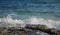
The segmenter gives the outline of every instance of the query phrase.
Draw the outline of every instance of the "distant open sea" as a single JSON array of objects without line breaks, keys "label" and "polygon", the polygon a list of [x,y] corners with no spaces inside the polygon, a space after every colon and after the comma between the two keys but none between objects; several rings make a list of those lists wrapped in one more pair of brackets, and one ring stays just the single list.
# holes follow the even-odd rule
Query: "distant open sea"
[{"label": "distant open sea", "polygon": [[46,25],[47,27],[52,28],[60,29],[60,0],[0,0],[0,26],[9,26],[10,27],[14,26],[18,26],[20,23],[23,28],[26,24],[37,24]]}]

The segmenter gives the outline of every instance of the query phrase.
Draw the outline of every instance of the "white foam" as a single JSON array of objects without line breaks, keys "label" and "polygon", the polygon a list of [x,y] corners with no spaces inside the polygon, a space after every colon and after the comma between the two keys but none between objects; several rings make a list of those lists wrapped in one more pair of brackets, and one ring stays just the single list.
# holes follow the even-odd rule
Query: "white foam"
[{"label": "white foam", "polygon": [[11,17],[7,17],[5,18],[1,18],[0,21],[1,22],[9,26],[10,27],[16,26],[20,24],[21,24],[25,23],[21,20],[13,19]]},{"label": "white foam", "polygon": [[0,22],[1,22],[0,26],[12,27],[20,26],[23,27],[25,26],[24,21],[20,19],[14,19],[11,17],[17,15],[13,13],[11,15],[10,13],[7,17],[1,18],[0,17]]},{"label": "white foam", "polygon": [[47,19],[47,20],[42,18],[32,17],[28,18],[24,20],[18,19],[12,19],[12,17],[10,15],[5,18],[0,18],[0,22],[1,22],[7,26],[8,27],[10,27],[15,26],[15,27],[19,25],[19,24],[23,27],[27,24],[38,24],[45,25],[50,28],[54,28],[52,27],[56,28],[57,25],[59,25],[60,21],[50,20],[52,19]]},{"label": "white foam", "polygon": [[45,25],[50,28],[55,27],[54,24],[55,26],[55,21],[53,20],[48,19],[50,20],[44,20],[46,19],[40,18],[33,17],[31,18],[27,21],[31,24],[38,24]]}]

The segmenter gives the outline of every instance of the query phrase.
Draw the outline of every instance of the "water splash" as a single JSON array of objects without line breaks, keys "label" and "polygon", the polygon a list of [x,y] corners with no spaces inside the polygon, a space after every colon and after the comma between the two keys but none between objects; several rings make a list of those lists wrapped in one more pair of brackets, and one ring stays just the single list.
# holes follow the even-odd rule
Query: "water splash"
[{"label": "water splash", "polygon": [[25,27],[26,24],[38,24],[45,25],[50,28],[54,28],[58,27],[58,26],[60,22],[60,21],[50,20],[52,19],[46,19],[34,17],[30,17],[26,19],[23,20],[19,19],[14,19],[10,16],[15,14],[10,14],[5,18],[0,18],[0,23],[1,23],[0,26],[3,26],[1,25],[2,23],[4,27],[5,26],[10,27],[14,26],[12,27],[20,26]]}]

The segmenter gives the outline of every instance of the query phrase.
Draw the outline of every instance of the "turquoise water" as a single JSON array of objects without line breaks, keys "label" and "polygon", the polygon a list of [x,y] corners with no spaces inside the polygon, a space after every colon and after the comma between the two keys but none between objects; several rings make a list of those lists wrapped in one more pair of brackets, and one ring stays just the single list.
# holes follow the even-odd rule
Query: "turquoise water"
[{"label": "turquoise water", "polygon": [[[42,24],[48,26],[50,28],[54,27],[55,28],[60,29],[60,1],[58,0],[59,1],[55,0],[56,1],[50,0],[52,1],[44,0],[33,0],[35,1],[31,0],[13,0],[7,1],[9,0],[3,0],[5,1],[0,1],[0,25],[1,23],[0,27],[3,23],[4,24],[7,26],[17,26],[17,24],[21,24],[21,26],[23,26],[27,24]],[[9,25],[10,24],[12,25]],[[3,26],[4,26],[4,25],[3,24]]]}]

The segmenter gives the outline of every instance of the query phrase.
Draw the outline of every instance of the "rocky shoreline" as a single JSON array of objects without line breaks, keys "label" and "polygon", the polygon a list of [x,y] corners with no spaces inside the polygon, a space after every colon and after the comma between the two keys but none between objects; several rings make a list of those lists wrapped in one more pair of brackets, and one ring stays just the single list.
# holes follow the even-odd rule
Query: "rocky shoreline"
[{"label": "rocky shoreline", "polygon": [[26,25],[23,29],[20,25],[20,27],[7,27],[9,28],[5,27],[0,27],[0,35],[60,35],[60,30],[55,29],[53,28],[49,28],[45,25],[39,25],[41,24],[36,25],[30,24],[26,24]]}]

